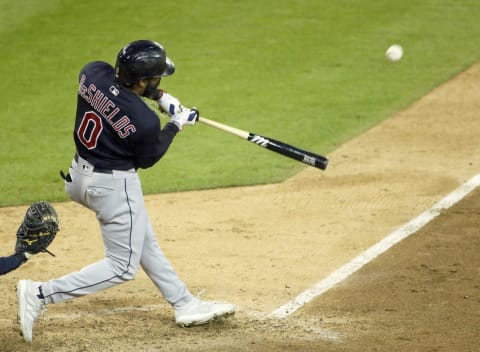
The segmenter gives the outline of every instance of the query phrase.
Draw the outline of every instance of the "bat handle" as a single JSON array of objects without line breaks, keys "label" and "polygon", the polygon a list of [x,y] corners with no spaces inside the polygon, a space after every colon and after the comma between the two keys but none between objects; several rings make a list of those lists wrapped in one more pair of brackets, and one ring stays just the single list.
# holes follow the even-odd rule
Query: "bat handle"
[{"label": "bat handle", "polygon": [[248,139],[249,135],[249,132],[238,129],[234,127],[229,126],[216,121],[211,120],[207,118],[199,116],[198,121],[221,130],[228,132],[237,136],[244,139]]}]

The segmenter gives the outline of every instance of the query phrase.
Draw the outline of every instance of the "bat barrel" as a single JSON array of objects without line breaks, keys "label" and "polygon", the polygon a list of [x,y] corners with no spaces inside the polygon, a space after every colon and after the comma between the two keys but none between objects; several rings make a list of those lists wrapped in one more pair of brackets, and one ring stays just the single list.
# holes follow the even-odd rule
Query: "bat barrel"
[{"label": "bat barrel", "polygon": [[328,159],[325,157],[299,148],[277,140],[268,137],[257,135],[253,133],[249,133],[248,140],[258,145],[293,159],[317,168],[324,170],[328,167]]}]

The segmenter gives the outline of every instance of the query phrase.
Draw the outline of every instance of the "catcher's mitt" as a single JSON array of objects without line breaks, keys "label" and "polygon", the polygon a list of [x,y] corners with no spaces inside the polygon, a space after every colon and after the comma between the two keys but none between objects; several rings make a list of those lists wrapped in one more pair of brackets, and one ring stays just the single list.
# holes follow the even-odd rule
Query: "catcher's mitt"
[{"label": "catcher's mitt", "polygon": [[52,205],[44,201],[34,203],[28,208],[23,221],[20,226],[16,234],[17,238],[15,250],[18,253],[35,254],[42,252],[46,252],[53,256],[55,255],[46,249],[54,239],[59,229],[58,226],[58,219],[57,214]]}]

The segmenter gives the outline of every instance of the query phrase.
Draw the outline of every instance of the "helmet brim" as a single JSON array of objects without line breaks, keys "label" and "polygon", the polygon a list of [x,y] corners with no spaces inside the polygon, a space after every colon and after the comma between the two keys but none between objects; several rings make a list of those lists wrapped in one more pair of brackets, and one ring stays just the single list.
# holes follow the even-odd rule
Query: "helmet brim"
[{"label": "helmet brim", "polygon": [[164,77],[166,77],[172,75],[175,71],[175,66],[172,60],[168,57],[166,57],[166,67],[164,71],[161,76]]}]

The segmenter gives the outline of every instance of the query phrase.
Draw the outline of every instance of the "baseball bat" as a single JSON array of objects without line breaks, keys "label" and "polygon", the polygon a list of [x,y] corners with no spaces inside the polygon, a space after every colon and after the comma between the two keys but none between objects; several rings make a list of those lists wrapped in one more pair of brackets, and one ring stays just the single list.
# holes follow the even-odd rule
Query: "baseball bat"
[{"label": "baseball bat", "polygon": [[325,157],[296,147],[277,140],[233,127],[209,119],[204,117],[199,117],[198,121],[226,132],[230,133],[264,148],[309,165],[320,169],[325,170],[328,164],[328,159]]}]

